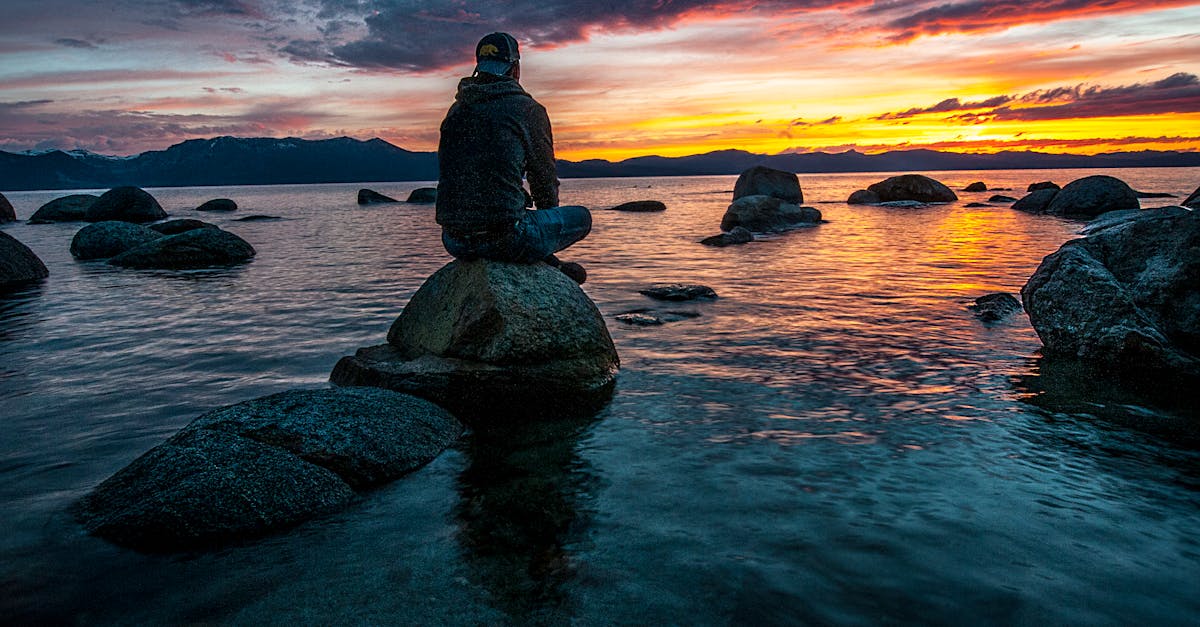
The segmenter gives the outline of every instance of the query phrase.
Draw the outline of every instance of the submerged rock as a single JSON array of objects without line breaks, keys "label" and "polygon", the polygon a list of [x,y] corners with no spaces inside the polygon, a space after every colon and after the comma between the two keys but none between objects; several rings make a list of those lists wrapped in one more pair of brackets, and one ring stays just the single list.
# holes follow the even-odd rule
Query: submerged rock
[{"label": "submerged rock", "polygon": [[1063,187],[1054,197],[1045,210],[1048,214],[1072,217],[1093,217],[1109,211],[1133,209],[1138,209],[1140,205],[1137,195],[1125,182],[1111,176],[1095,175],[1076,180]]},{"label": "submerged rock", "polygon": [[733,245],[738,245],[754,241],[754,234],[744,227],[740,226],[736,226],[728,232],[708,237],[700,241],[701,244],[717,247],[723,247]]},{"label": "submerged rock", "polygon": [[430,277],[411,299],[389,331],[387,344],[364,348],[338,362],[330,378],[337,385],[368,385],[403,391],[434,400],[478,428],[501,424],[508,419],[535,416],[552,416],[608,400],[620,362],[599,309],[573,281],[546,264],[519,264],[482,260],[468,261],[454,260]]},{"label": "submerged rock", "polygon": [[976,202],[972,202],[965,205],[966,208],[978,208],[991,207],[992,205],[986,203]]},{"label": "submerged rock", "polygon": [[1011,294],[1002,292],[989,294],[976,298],[974,304],[967,306],[984,322],[997,322],[1022,309],[1021,302]]},{"label": "submerged rock", "polygon": [[86,194],[75,194],[55,199],[44,204],[32,215],[28,222],[30,224],[43,224],[50,223],[84,221],[87,209],[100,197],[94,195]]},{"label": "submerged rock", "polygon": [[660,326],[665,323],[661,318],[644,312],[628,312],[614,316],[615,319],[621,322],[635,326]]},{"label": "submerged rock", "polygon": [[973,182],[965,187],[963,191],[968,192],[984,192],[989,190],[986,184],[982,182]]},{"label": "submerged rock", "polygon": [[889,178],[869,186],[868,190],[878,195],[880,202],[901,201],[916,201],[924,203],[937,202],[952,202],[958,200],[957,195],[945,185],[931,178],[922,175],[912,174],[906,174]]},{"label": "submerged rock", "polygon": [[693,284],[670,283],[672,284],[656,284],[638,291],[639,293],[657,300],[674,301],[682,301],[700,299],[713,299],[717,298],[716,292],[708,286]]},{"label": "submerged rock", "polygon": [[89,222],[114,221],[122,221],[136,223],[145,223],[158,221],[166,218],[167,214],[152,195],[139,188],[127,186],[111,189],[103,194],[89,206],[85,213],[84,219]]},{"label": "submerged rock", "polygon": [[847,204],[878,204],[882,201],[878,194],[869,190],[857,190],[848,197]]},{"label": "submerged rock", "polygon": [[171,235],[201,228],[218,229],[216,225],[199,220],[193,219],[175,219],[149,225],[148,228],[164,235]]},{"label": "submerged rock", "polygon": [[436,202],[437,198],[437,188],[433,187],[423,187],[412,190],[405,202],[417,204],[431,204]]},{"label": "submerged rock", "polygon": [[1048,356],[1068,357],[1092,362],[1134,378],[1200,382],[1200,273],[1200,215],[1192,210],[1140,212],[1063,245],[1058,251],[1046,257],[1021,291],[1024,306]]},{"label": "submerged rock", "polygon": [[356,490],[389,481],[424,465],[460,436],[463,427],[445,411],[423,400],[384,390],[364,388],[294,390],[218,409],[199,417],[166,442],[148,452],[105,481],[77,504],[76,515],[87,531],[113,542],[143,551],[172,551],[212,547],[223,543],[242,541],[280,530],[348,505]]},{"label": "submerged rock", "polygon": [[210,211],[229,212],[237,210],[238,206],[235,201],[225,198],[219,198],[206,201],[195,210],[200,211]]},{"label": "submerged rock", "polygon": [[1059,192],[1057,189],[1045,188],[1030,193],[1013,204],[1010,208],[1030,213],[1044,213],[1054,198]]},{"label": "submerged rock", "polygon": [[722,231],[730,231],[739,226],[753,232],[781,232],[800,227],[816,226],[821,220],[821,213],[812,207],[802,207],[788,203],[778,198],[764,195],[753,195],[739,198],[730,205],[723,217],[720,227]]},{"label": "submerged rock", "polygon": [[635,201],[627,202],[613,207],[610,209],[616,211],[635,212],[658,212],[666,210],[666,206],[663,202],[655,200],[645,200],[641,201]]},{"label": "submerged rock", "polygon": [[142,245],[162,238],[163,234],[141,225],[120,221],[106,221],[90,224],[80,229],[75,235],[70,246],[70,252],[76,258],[81,260],[104,259],[110,258]]},{"label": "submerged rock", "polygon": [[33,251],[16,239],[0,230],[0,289],[6,288],[47,277],[49,273],[46,267]]},{"label": "submerged rock", "polygon": [[110,259],[108,263],[118,266],[147,269],[192,269],[240,263],[253,257],[257,253],[248,242],[230,232],[214,228],[201,228],[163,237],[128,250]]},{"label": "submerged rock", "polygon": [[762,195],[780,199],[785,202],[798,205],[804,202],[802,191],[796,174],[763,166],[754,166],[742,172],[735,183],[733,197],[734,202],[743,197]]},{"label": "submerged rock", "polygon": [[361,205],[390,203],[397,203],[400,201],[369,189],[359,189],[357,196],[357,203]]},{"label": "submerged rock", "polygon": [[1031,183],[1027,188],[1027,193],[1031,193],[1036,191],[1049,189],[1057,191],[1061,189],[1061,187],[1055,183],[1050,181],[1045,181],[1041,182]]},{"label": "submerged rock", "polygon": [[1136,196],[1140,199],[1172,198],[1176,197],[1175,194],[1159,192],[1146,192],[1134,190]]},{"label": "submerged rock", "polygon": [[284,218],[277,216],[263,215],[259,214],[255,214],[235,219],[234,221],[243,222],[272,221],[282,220]]},{"label": "submerged rock", "polygon": [[0,223],[16,221],[15,211],[9,200],[0,192]]},{"label": "submerged rock", "polygon": [[992,195],[988,200],[988,202],[1003,202],[1012,203],[1017,201],[1017,199],[1009,196],[1003,195]]}]

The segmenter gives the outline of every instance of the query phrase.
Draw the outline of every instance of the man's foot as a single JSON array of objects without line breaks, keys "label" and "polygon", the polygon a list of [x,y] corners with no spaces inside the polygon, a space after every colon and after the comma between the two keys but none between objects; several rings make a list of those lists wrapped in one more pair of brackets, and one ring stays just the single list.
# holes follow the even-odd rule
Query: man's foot
[{"label": "man's foot", "polygon": [[558,270],[578,284],[583,284],[586,280],[587,276],[587,272],[580,264],[572,262],[561,262],[555,255],[551,255],[543,259],[547,264],[558,269]]}]

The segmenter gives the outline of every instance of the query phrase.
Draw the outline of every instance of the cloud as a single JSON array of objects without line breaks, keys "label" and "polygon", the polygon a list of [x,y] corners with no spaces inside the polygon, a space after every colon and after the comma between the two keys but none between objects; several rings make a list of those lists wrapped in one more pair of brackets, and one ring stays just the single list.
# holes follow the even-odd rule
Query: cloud
[{"label": "cloud", "polygon": [[789,123],[789,127],[805,127],[837,124],[843,120],[842,116],[832,116],[832,117],[816,122],[809,122],[799,118],[793,120]]},{"label": "cloud", "polygon": [[800,154],[821,152],[828,153],[838,153],[852,150],[858,152],[871,154],[890,151],[922,149],[933,150],[995,152],[999,149],[1009,150],[1070,149],[1105,148],[1109,149],[1127,146],[1150,146],[1160,150],[1166,145],[1177,144],[1194,144],[1200,140],[1200,136],[1161,136],[1155,137],[1127,136],[1118,138],[1083,138],[1065,139],[1043,138],[1001,140],[956,140],[925,142],[902,142],[891,144],[869,144],[853,143],[788,149],[782,152]]},{"label": "cloud", "polygon": [[84,49],[93,49],[97,46],[91,42],[72,38],[61,38],[55,40],[54,43],[65,47]]},{"label": "cloud", "polygon": [[957,98],[946,99],[932,106],[922,108],[918,107],[899,112],[891,112],[882,114],[873,118],[877,120],[889,120],[904,119],[924,114],[983,109],[992,108],[1002,105],[1012,100],[1011,96],[1002,95],[977,102],[962,102]]},{"label": "cloud", "polygon": [[[1194,0],[1107,0],[1100,2],[1093,0],[971,0],[966,2],[949,2],[927,7],[891,20],[885,24],[895,41],[907,41],[922,35],[996,31],[1026,24],[1039,24],[1063,20],[1121,14],[1146,12],[1195,5]],[[905,4],[893,2],[882,8],[889,10],[905,6]]]}]

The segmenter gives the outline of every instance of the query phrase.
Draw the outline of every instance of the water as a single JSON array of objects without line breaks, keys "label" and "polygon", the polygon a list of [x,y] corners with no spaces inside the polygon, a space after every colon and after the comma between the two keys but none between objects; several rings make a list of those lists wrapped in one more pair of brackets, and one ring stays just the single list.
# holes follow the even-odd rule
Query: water
[{"label": "water", "polygon": [[[5,226],[43,258],[53,274],[41,286],[0,298],[0,616],[23,623],[323,623],[835,624],[1188,623],[1200,616],[1200,544],[1194,531],[1200,507],[1200,426],[1195,405],[1127,395],[1106,384],[1065,383],[1042,374],[1038,339],[1023,314],[985,327],[965,308],[974,297],[998,290],[1016,293],[1043,257],[1072,237],[1080,224],[996,207],[965,208],[996,193],[962,194],[960,203],[914,210],[844,205],[848,194],[885,174],[801,175],[807,203],[824,211],[828,224],[722,250],[695,243],[718,229],[735,177],[568,180],[562,199],[599,209],[635,199],[662,199],[670,209],[661,215],[596,211],[594,234],[563,256],[588,268],[587,290],[607,319],[623,363],[615,398],[600,414],[485,441],[469,437],[419,472],[362,496],[345,511],[247,546],[181,556],[142,556],[81,534],[67,508],[95,485],[208,409],[292,388],[321,388],[338,357],[383,340],[390,323],[425,278],[446,262],[429,206],[356,206],[356,185],[152,189],[172,216],[209,219],[246,238],[260,253],[251,263],[235,268],[187,272],[130,271],[71,259],[67,247],[78,224]],[[1098,171],[937,172],[955,190],[975,180],[1020,191],[1033,180],[1069,181]],[[1200,168],[1111,171],[1139,189],[1187,195],[1200,179]],[[638,295],[638,288],[662,281],[703,283],[721,294],[715,302],[664,306]],[[627,327],[612,316],[643,307],[692,310],[701,316],[656,327]],[[22,219],[64,191],[7,193]],[[190,209],[213,197],[233,197],[242,208],[232,215],[198,214]],[[373,184],[372,189],[400,198],[421,183]],[[282,216],[277,222],[232,222],[251,213]]]}]

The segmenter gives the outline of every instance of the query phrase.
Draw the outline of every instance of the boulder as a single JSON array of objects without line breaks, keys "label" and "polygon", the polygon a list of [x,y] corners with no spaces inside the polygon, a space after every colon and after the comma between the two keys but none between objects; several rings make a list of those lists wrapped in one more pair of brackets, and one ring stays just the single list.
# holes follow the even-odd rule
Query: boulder
[{"label": "boulder", "polygon": [[730,231],[739,226],[755,232],[780,232],[799,227],[815,226],[821,222],[821,213],[813,208],[794,205],[775,197],[763,195],[753,195],[739,198],[730,205],[723,217],[720,227],[722,231]]},{"label": "boulder", "polygon": [[195,209],[198,211],[203,211],[230,212],[238,209],[237,203],[231,199],[223,198],[219,198],[206,201]]},{"label": "boulder", "polygon": [[144,551],[170,551],[208,547],[264,535],[345,506],[356,491],[390,481],[429,462],[462,434],[463,426],[446,411],[422,399],[372,387],[316,390],[293,390],[221,408],[201,416],[165,442],[104,481],[77,505],[76,515],[88,531],[113,542]]},{"label": "boulder", "polygon": [[701,244],[717,247],[722,247],[742,244],[754,241],[754,234],[747,229],[741,226],[737,226],[727,232],[708,237],[700,241]]},{"label": "boulder", "polygon": [[34,252],[22,243],[6,233],[0,231],[0,289],[44,278],[49,274],[47,268]]},{"label": "boulder", "polygon": [[166,218],[167,214],[152,195],[137,187],[119,187],[107,191],[91,204],[85,212],[84,219],[89,222],[114,221],[121,221],[137,223],[155,222]]},{"label": "boulder", "polygon": [[81,260],[104,259],[110,258],[142,245],[162,238],[163,234],[144,226],[122,221],[106,221],[90,224],[80,229],[75,235],[70,246],[70,252],[76,258]]},{"label": "boulder", "polygon": [[135,268],[182,269],[199,268],[233,264],[245,261],[257,254],[253,247],[243,239],[227,231],[209,228],[199,228],[157,239],[126,251],[110,259],[108,263],[119,266]]},{"label": "boulder", "polygon": [[519,264],[482,260],[466,261],[454,260],[430,277],[414,295],[390,329],[387,344],[364,348],[338,362],[330,378],[337,385],[369,385],[412,393],[440,403],[477,428],[503,423],[505,419],[558,415],[608,400],[620,362],[605,322],[594,304],[572,280],[546,264]]},{"label": "boulder", "polygon": [[1120,179],[1103,175],[1095,175],[1073,181],[1061,189],[1046,208],[1045,212],[1053,215],[1091,218],[1108,211],[1138,209],[1140,205],[1136,192]]},{"label": "boulder", "polygon": [[[412,190],[405,202],[417,204],[432,204],[436,202],[437,198],[437,188],[433,187],[423,187]],[[360,205],[362,203],[360,194]]]},{"label": "boulder", "polygon": [[1027,193],[1048,189],[1057,191],[1061,189],[1061,187],[1055,183],[1050,181],[1045,181],[1041,182],[1031,183],[1027,188]]},{"label": "boulder", "polygon": [[1001,202],[1014,203],[1019,199],[1004,195],[992,195],[988,200],[988,202]]},{"label": "boulder", "polygon": [[973,304],[968,306],[984,323],[996,322],[1022,309],[1021,302],[1015,297],[1008,293],[1001,292],[989,294],[976,298]]},{"label": "boulder", "polygon": [[11,222],[16,221],[15,211],[9,200],[0,192],[0,223]]},{"label": "boulder", "polygon": [[213,224],[194,219],[174,219],[163,222],[148,225],[148,228],[164,235],[171,235],[195,229],[205,228],[212,229],[220,228]]},{"label": "boulder", "polygon": [[1165,210],[1139,213],[1063,245],[1058,251],[1046,257],[1021,291],[1024,306],[1044,346],[1044,355],[1080,359],[1137,379],[1156,379],[1161,386],[1172,380],[1200,383],[1200,289],[1200,212]]},{"label": "boulder", "polygon": [[638,291],[639,293],[657,300],[674,301],[682,301],[700,299],[717,299],[717,294],[713,289],[705,285],[673,283],[669,284],[656,284]]},{"label": "boulder", "polygon": [[360,205],[390,203],[396,203],[400,201],[366,188],[358,190],[357,203]]},{"label": "boulder", "polygon": [[1054,198],[1059,192],[1057,189],[1045,188],[1030,193],[1013,204],[1012,208],[1018,210],[1033,213],[1044,213]]},{"label": "boulder", "polygon": [[48,223],[84,221],[87,209],[100,197],[94,195],[86,194],[75,194],[55,199],[42,205],[29,219],[29,224],[44,224]]},{"label": "boulder", "polygon": [[655,200],[645,200],[641,201],[635,201],[627,202],[613,207],[610,209],[616,211],[635,212],[658,212],[666,210],[666,206],[663,202]]},{"label": "boulder", "polygon": [[985,183],[981,182],[973,182],[967,186],[962,190],[965,192],[984,192],[989,190]]},{"label": "boulder", "polygon": [[878,204],[882,201],[878,194],[869,190],[857,190],[848,197],[847,204]]},{"label": "boulder", "polygon": [[1183,207],[1200,208],[1200,186],[1195,191],[1186,198],[1181,204]]},{"label": "boulder", "polygon": [[762,195],[780,199],[785,202],[797,205],[804,202],[802,191],[796,174],[761,166],[754,166],[742,172],[735,183],[733,197],[734,201],[744,197]]},{"label": "boulder", "polygon": [[957,195],[945,185],[931,178],[922,175],[912,174],[906,174],[888,178],[883,181],[870,185],[867,190],[877,194],[882,202],[897,201],[916,201],[924,203],[935,202],[952,202],[958,200]]}]

